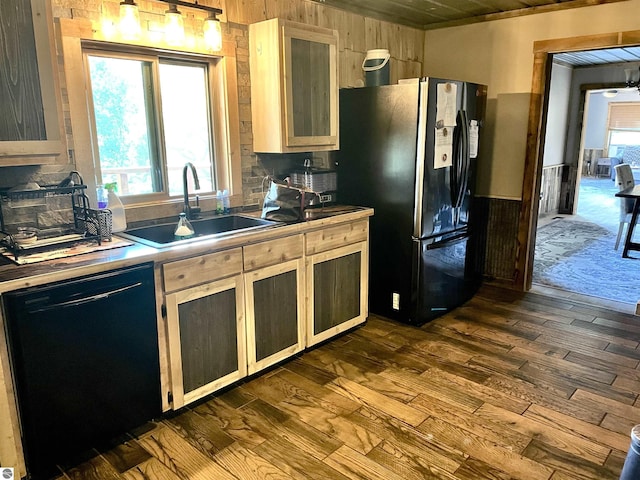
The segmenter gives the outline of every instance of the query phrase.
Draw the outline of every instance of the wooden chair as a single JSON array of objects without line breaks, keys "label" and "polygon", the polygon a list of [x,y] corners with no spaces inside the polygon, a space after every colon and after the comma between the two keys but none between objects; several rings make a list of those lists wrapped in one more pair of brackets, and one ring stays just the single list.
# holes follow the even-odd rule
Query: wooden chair
[{"label": "wooden chair", "polygon": [[[629,224],[631,219],[631,215],[633,208],[634,200],[632,199],[620,198],[620,224],[614,249],[617,250],[621,239],[625,224]],[[635,185],[633,174],[629,164],[624,163],[615,166],[615,172],[616,184],[619,190],[620,191]]]}]

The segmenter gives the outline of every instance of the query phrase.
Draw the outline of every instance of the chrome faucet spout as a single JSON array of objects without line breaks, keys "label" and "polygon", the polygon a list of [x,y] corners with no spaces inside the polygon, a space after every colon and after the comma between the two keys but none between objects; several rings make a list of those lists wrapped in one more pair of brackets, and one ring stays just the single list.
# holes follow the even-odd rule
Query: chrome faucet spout
[{"label": "chrome faucet spout", "polygon": [[191,170],[194,182],[194,185],[196,190],[200,189],[200,185],[197,173],[195,166],[191,162],[187,162],[183,168],[183,187],[184,201],[183,210],[186,215],[187,219],[192,219],[196,214],[200,212],[200,208],[190,206],[189,197],[187,177],[188,171]]}]

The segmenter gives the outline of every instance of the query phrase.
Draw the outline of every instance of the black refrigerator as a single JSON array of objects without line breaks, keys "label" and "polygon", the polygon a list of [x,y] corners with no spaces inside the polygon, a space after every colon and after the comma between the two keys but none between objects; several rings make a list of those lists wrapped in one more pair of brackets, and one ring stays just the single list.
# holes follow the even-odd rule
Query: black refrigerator
[{"label": "black refrigerator", "polygon": [[458,81],[433,78],[405,80],[396,85],[347,89],[340,89],[340,149],[336,156],[338,191],[341,203],[374,207],[375,212],[370,221],[370,311],[388,318],[419,325],[448,312],[471,298],[480,285],[481,275],[475,265],[473,227],[470,214],[475,187],[475,174],[486,103],[486,86]]}]

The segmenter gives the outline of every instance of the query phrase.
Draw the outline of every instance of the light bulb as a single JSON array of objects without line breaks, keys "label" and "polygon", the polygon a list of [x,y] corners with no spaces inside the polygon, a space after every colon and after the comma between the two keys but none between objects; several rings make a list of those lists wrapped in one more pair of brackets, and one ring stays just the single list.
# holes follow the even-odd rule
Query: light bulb
[{"label": "light bulb", "polygon": [[140,38],[141,30],[138,6],[131,0],[125,0],[120,3],[120,15],[119,28],[122,38],[128,40],[134,40]]},{"label": "light bulb", "polygon": [[177,46],[183,45],[185,38],[184,26],[183,19],[180,12],[178,11],[176,6],[173,3],[165,13],[165,39],[168,45]]}]

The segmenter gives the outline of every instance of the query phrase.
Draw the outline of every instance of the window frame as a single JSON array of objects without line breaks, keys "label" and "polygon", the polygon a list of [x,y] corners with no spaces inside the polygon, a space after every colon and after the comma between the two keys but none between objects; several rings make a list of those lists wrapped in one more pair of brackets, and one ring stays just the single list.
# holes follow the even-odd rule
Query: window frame
[{"label": "window frame", "polygon": [[604,152],[608,155],[610,151],[612,134],[615,132],[640,132],[640,102],[630,101],[626,102],[609,102],[608,106]]},{"label": "window frame", "polygon": [[169,195],[169,175],[165,140],[159,66],[162,63],[182,65],[191,64],[207,65],[207,83],[208,119],[210,132],[209,143],[212,165],[212,178],[214,186],[214,191],[199,193],[202,198],[213,196],[218,188],[217,176],[216,133],[217,126],[213,113],[214,107],[213,103],[215,96],[212,85],[213,76],[211,71],[216,69],[216,62],[214,58],[208,59],[179,52],[175,53],[169,53],[152,49],[128,46],[116,46],[109,44],[90,42],[83,42],[82,47],[87,97],[87,106],[92,137],[94,175],[97,183],[104,183],[102,179],[99,152],[96,136],[97,131],[90,77],[89,56],[97,56],[149,62],[151,66],[151,80],[153,111],[154,117],[150,119],[153,124],[154,132],[152,141],[157,157],[157,164],[152,164],[152,169],[160,170],[152,173],[158,177],[162,185],[162,191],[144,194],[121,196],[121,200],[125,205],[149,202],[160,202],[178,199],[182,201],[183,193]]},{"label": "window frame", "polygon": [[107,50],[91,48],[83,48],[83,62],[87,92],[87,108],[89,115],[89,121],[92,134],[92,153],[94,161],[94,174],[97,183],[104,183],[100,161],[99,146],[97,140],[97,129],[92,87],[89,56],[142,61],[147,61],[151,63],[151,86],[153,91],[151,101],[153,105],[153,118],[147,117],[147,121],[153,122],[154,135],[151,140],[153,143],[152,147],[155,151],[156,163],[152,162],[152,169],[157,170],[152,173],[161,181],[162,191],[141,195],[130,195],[121,197],[123,202],[134,203],[147,199],[147,201],[162,201],[166,195],[167,175],[163,167],[166,163],[162,138],[163,130],[161,119],[162,113],[159,109],[160,101],[160,94],[157,90],[158,82],[158,70],[157,65],[158,57],[116,50]]},{"label": "window frame", "polygon": [[[211,86],[211,70],[215,67],[214,62],[198,60],[187,58],[183,55],[170,57],[164,56],[159,56],[158,68],[160,81],[161,81],[161,65],[185,66],[202,65],[206,65],[206,101],[208,105],[207,114],[207,121],[209,130],[208,145],[211,158],[211,174],[212,190],[199,193],[200,196],[207,195],[214,196],[219,188],[216,173],[216,162],[218,161],[216,155],[216,131],[217,125],[213,113],[213,94]],[[167,193],[170,197],[169,190],[169,175],[168,154],[163,150],[165,158],[164,162],[165,170],[164,169],[165,177],[163,181],[166,187]],[[159,120],[162,130],[163,136],[165,131],[164,123],[164,115],[162,111]],[[160,91],[157,97],[160,104],[162,110],[162,85],[160,85]],[[166,147],[166,142],[162,142],[163,149]],[[197,162],[193,162],[197,169],[198,167]],[[203,180],[201,176],[200,180],[201,184]],[[182,196],[183,192],[178,195]]]},{"label": "window frame", "polygon": [[[214,172],[217,189],[227,189],[231,195],[232,206],[242,205],[242,183],[238,89],[238,77],[235,54],[235,44],[223,43],[223,49],[218,56],[205,51],[170,48],[164,48],[160,45],[141,42],[135,45],[103,40],[100,33],[90,27],[90,23],[82,19],[61,19],[58,27],[62,38],[62,49],[69,107],[69,114],[73,137],[68,137],[69,159],[82,174],[87,185],[87,195],[94,201],[96,183],[90,121],[92,117],[88,111],[86,97],[86,77],[83,53],[85,49],[158,55],[163,57],[210,62],[214,68],[209,68],[209,91],[211,102],[211,123],[213,130],[213,153],[215,157]],[[149,194],[124,197],[123,202],[127,211],[127,219],[142,220],[173,216],[182,210],[182,198]],[[214,195],[202,195],[200,199],[203,210],[213,210],[215,201]]]}]

